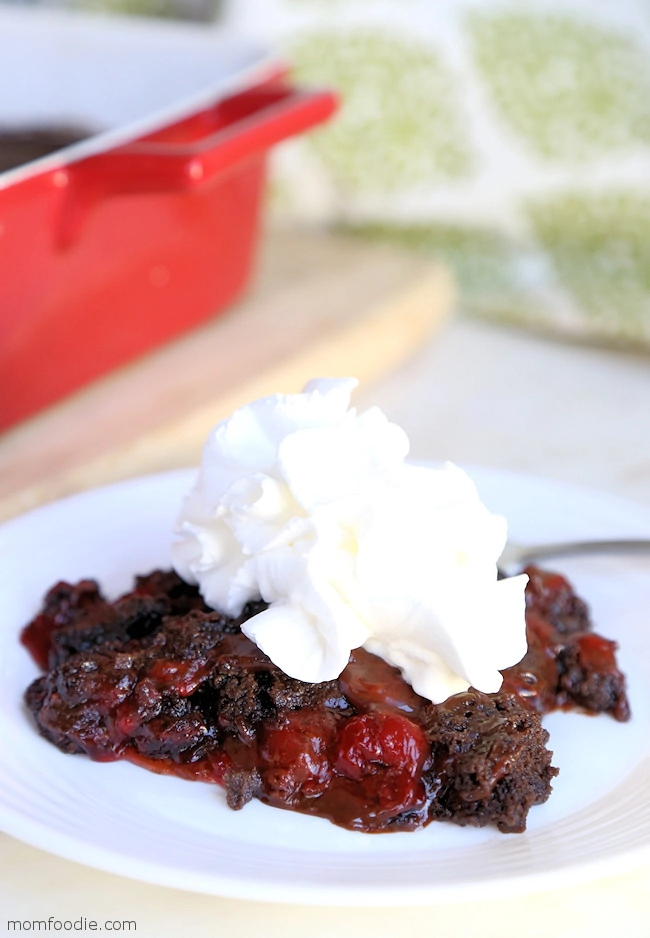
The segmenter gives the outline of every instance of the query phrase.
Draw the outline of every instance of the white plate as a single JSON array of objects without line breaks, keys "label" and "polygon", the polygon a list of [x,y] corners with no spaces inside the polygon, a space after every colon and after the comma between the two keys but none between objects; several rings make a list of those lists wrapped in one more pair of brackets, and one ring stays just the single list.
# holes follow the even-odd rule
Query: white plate
[{"label": "white plate", "polygon": [[[598,630],[621,641],[620,660],[629,677],[633,720],[623,726],[608,718],[557,713],[547,720],[556,764],[562,768],[550,801],[530,812],[528,832],[519,836],[436,823],[419,832],[372,836],[338,829],[326,821],[269,808],[254,802],[240,812],[230,812],[218,787],[155,775],[125,763],[98,764],[82,757],[66,756],[38,736],[21,702],[24,689],[38,672],[17,640],[20,627],[34,615],[43,594],[58,579],[98,578],[112,595],[128,588],[133,574],[168,564],[169,533],[179,501],[192,476],[184,472],[150,477],[86,493],[42,508],[6,524],[0,532],[0,826],[15,837],[69,859],[133,878],[194,891],[251,899],[311,904],[395,905],[469,900],[542,889],[621,871],[650,858],[650,559],[602,559],[562,564],[591,605]],[[615,498],[538,479],[485,470],[472,471],[487,504],[510,517],[512,538],[530,542],[578,537],[650,535],[650,510]]]}]

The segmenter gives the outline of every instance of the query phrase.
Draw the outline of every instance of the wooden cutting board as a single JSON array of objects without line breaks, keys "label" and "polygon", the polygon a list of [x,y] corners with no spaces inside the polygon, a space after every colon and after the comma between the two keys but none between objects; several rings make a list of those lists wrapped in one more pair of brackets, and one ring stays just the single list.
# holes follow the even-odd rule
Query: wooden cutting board
[{"label": "wooden cutting board", "polygon": [[258,272],[248,296],[228,313],[88,387],[0,436],[0,520],[50,500],[87,488],[136,475],[198,463],[204,438],[212,426],[245,402],[270,393],[298,391],[310,377],[355,375],[366,385],[406,359],[445,320],[454,302],[451,280],[445,269],[407,254],[327,234],[304,232],[275,232],[264,239]]}]

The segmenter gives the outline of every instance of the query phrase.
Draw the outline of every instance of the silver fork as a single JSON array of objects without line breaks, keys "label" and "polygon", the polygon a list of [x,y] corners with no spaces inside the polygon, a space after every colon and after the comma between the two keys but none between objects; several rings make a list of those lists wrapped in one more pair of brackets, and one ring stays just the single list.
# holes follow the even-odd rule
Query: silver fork
[{"label": "silver fork", "polygon": [[566,556],[609,554],[650,554],[650,539],[611,539],[580,541],[572,541],[535,545],[523,545],[508,541],[497,565],[505,573],[520,569],[529,563],[550,558]]}]

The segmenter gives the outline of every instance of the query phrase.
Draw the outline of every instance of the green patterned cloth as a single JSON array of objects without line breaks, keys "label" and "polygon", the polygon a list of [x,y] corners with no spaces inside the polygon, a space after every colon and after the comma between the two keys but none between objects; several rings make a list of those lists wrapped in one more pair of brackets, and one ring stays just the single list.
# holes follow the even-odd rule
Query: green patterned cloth
[{"label": "green patterned cloth", "polygon": [[392,241],[448,259],[457,271],[463,307],[474,314],[601,341],[650,347],[650,3],[640,0],[603,4],[590,0],[506,0],[444,0],[232,0],[227,14],[232,24],[278,43],[295,66],[299,80],[340,88],[345,104],[330,126],[282,149],[275,171],[276,202],[282,214],[343,225],[365,237]]}]

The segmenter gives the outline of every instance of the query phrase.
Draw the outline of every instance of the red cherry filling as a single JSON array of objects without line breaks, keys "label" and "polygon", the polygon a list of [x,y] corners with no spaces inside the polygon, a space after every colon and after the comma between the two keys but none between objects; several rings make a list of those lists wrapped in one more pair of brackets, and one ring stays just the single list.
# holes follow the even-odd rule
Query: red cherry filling
[{"label": "red cherry filling", "polygon": [[392,770],[413,776],[419,774],[423,764],[427,746],[423,730],[407,719],[395,714],[375,710],[365,714],[353,717],[346,721],[339,736],[335,766],[339,774],[358,781],[365,776],[375,776],[383,770]]},{"label": "red cherry filling", "polygon": [[[422,778],[422,769],[431,749],[420,727],[401,715],[385,711],[374,710],[345,720],[339,735],[334,766],[338,776],[333,787],[339,794],[339,814],[342,804],[348,804],[348,826],[357,827],[356,816],[363,816],[365,825],[373,818],[378,828],[396,816],[421,812],[426,804],[426,795]],[[410,821],[404,817],[404,826],[409,826]]]},{"label": "red cherry filling", "polygon": [[305,709],[291,712],[285,723],[265,728],[259,748],[259,769],[266,801],[291,805],[303,798],[312,798],[321,794],[329,785],[333,775],[331,755],[336,735],[336,714],[329,711],[319,713]]},{"label": "red cherry filling", "polygon": [[[284,723],[265,729],[258,751],[258,766],[261,778],[261,800],[276,805],[335,818],[346,826],[367,829],[384,829],[388,823],[399,815],[415,814],[418,825],[422,823],[419,813],[426,811],[426,796],[422,778],[422,769],[430,749],[422,728],[402,716],[381,710],[344,719],[332,711],[320,712],[301,710],[292,713]],[[414,818],[403,817],[400,822],[406,827],[416,823]]]}]

